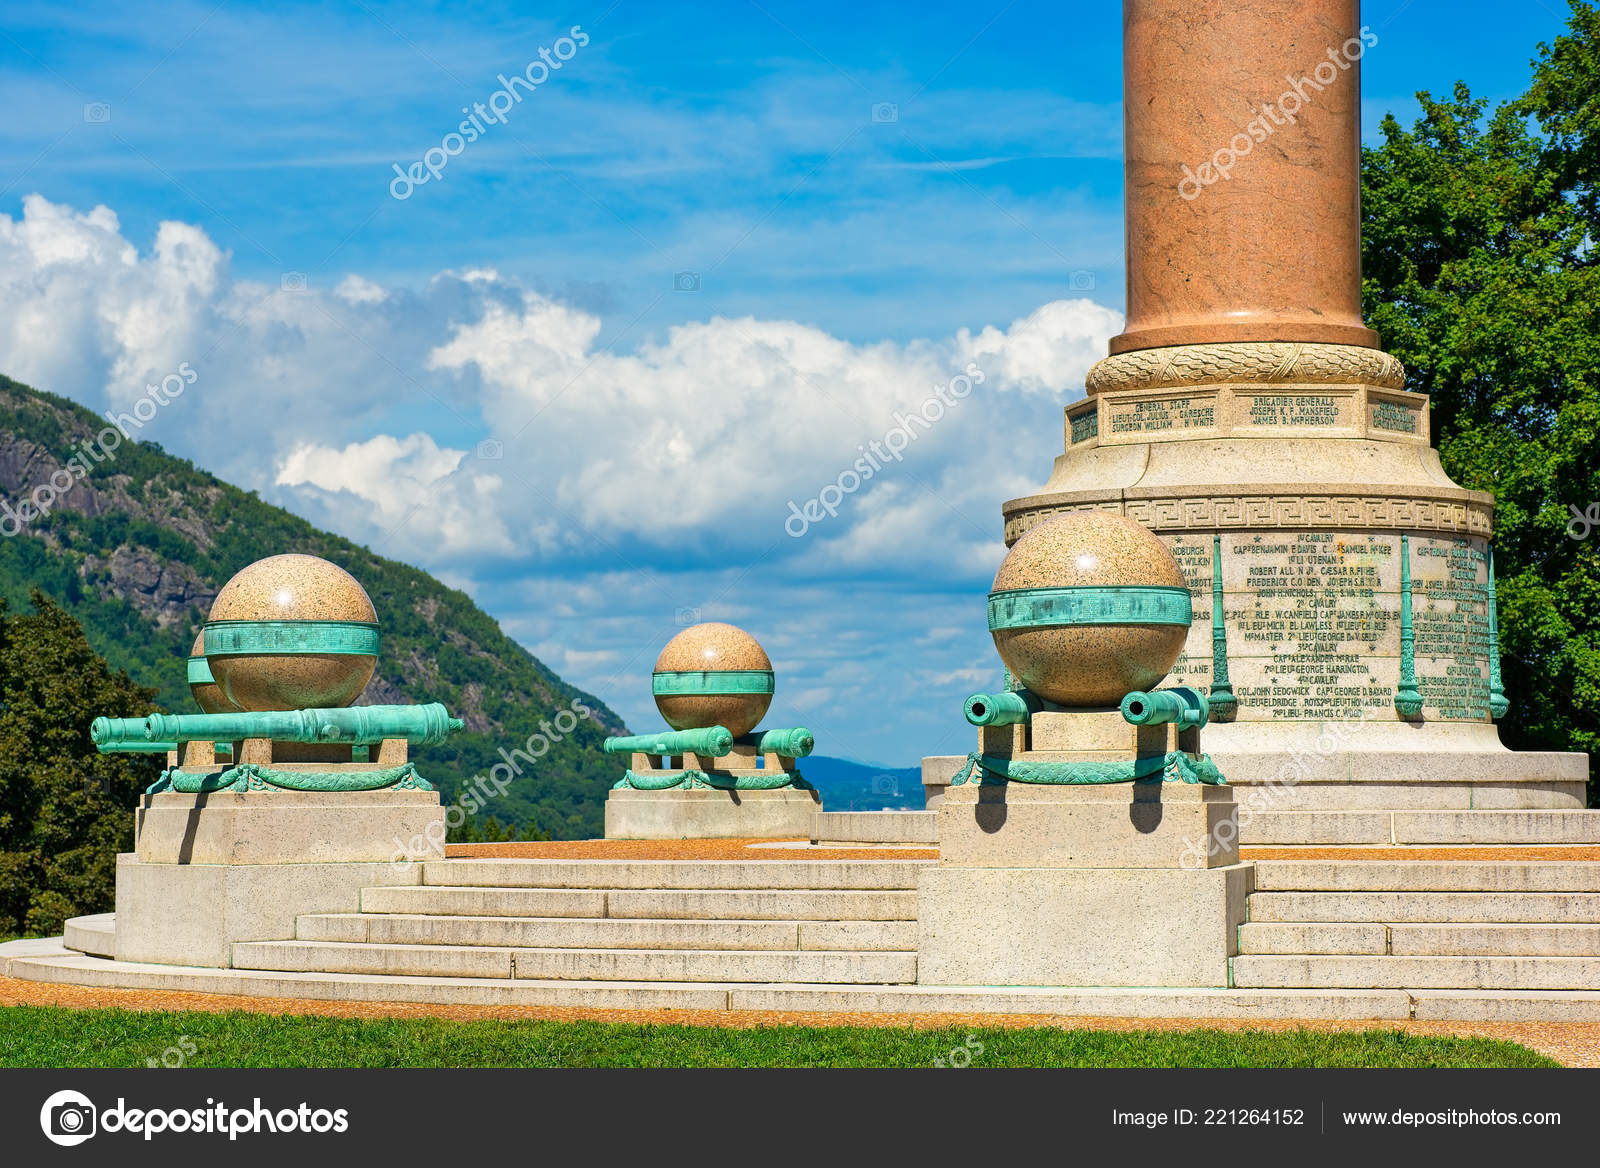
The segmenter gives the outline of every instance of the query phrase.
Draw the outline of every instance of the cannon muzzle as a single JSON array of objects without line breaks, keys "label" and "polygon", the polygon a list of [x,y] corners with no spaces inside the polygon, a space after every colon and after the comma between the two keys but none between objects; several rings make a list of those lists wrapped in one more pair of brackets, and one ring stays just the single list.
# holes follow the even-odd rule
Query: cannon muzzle
[{"label": "cannon muzzle", "polygon": [[1181,731],[1205,725],[1209,718],[1209,704],[1206,697],[1191,687],[1173,687],[1148,692],[1136,691],[1126,695],[1120,705],[1121,714],[1127,722],[1136,726],[1175,723]]},{"label": "cannon muzzle", "polygon": [[971,695],[966,701],[964,709],[966,719],[975,726],[982,726],[1028,723],[1032,714],[1042,709],[1041,702],[1028,691],[1003,691],[995,694],[979,693]]},{"label": "cannon muzzle", "polygon": [[740,745],[753,747],[760,753],[792,758],[803,758],[811,753],[815,746],[813,734],[804,727],[776,728],[750,734],[738,740]]}]

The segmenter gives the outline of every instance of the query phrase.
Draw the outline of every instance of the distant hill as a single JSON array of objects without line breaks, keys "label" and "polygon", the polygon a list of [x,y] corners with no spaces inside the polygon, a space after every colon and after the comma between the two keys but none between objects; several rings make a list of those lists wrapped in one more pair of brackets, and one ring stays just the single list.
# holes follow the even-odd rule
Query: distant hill
[{"label": "distant hill", "polygon": [[[98,462],[78,452],[107,422],[77,404],[0,376],[0,533],[0,594],[14,611],[26,610],[29,588],[36,586],[80,620],[95,651],[158,694],[158,709],[194,713],[184,680],[184,659],[217,591],[236,571],[264,555],[304,551],[342,565],[363,584],[376,606],[383,633],[383,653],[364,703],[440,701],[466,721],[466,732],[418,753],[421,767],[446,795],[526,743],[544,720],[578,699],[596,714],[555,745],[480,814],[523,827],[533,824],[557,839],[599,836],[604,800],[619,766],[598,749],[603,736],[626,731],[619,717],[598,700],[565,682],[513,640],[466,596],[415,568],[378,556],[165,453],[157,444],[124,440],[111,458]],[[65,469],[58,482],[76,478],[42,517],[20,525],[13,518],[22,499]],[[94,712],[84,711],[84,734]]]},{"label": "distant hill", "polygon": [[800,760],[798,767],[804,778],[818,789],[822,796],[824,809],[831,811],[861,811],[887,809],[923,810],[924,796],[920,767],[881,768],[841,759],[817,756]]}]

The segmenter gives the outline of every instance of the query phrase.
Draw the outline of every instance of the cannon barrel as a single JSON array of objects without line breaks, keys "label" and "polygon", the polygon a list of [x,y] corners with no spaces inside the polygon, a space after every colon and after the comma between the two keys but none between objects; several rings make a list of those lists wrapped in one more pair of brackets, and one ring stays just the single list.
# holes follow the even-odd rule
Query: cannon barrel
[{"label": "cannon barrel", "polygon": [[1027,691],[1003,691],[995,694],[981,693],[973,694],[966,700],[964,710],[966,719],[975,726],[983,726],[1028,723],[1033,713],[1037,712],[1042,708],[1039,700]]},{"label": "cannon barrel", "polygon": [[102,745],[97,747],[98,753],[148,753],[157,754],[177,751],[180,745],[174,741],[125,741],[114,745]]},{"label": "cannon barrel", "polygon": [[689,753],[710,757],[723,757],[731,751],[734,737],[724,726],[715,726],[679,731],[664,731],[650,735],[616,736],[605,738],[602,749],[607,753],[622,754],[638,753],[667,756]]},{"label": "cannon barrel", "polygon": [[1175,723],[1183,730],[1204,726],[1209,718],[1209,704],[1206,697],[1191,687],[1174,687],[1146,692],[1136,690],[1126,695],[1120,705],[1121,714],[1127,722],[1135,726]]},{"label": "cannon barrel", "polygon": [[741,745],[752,746],[760,753],[792,758],[802,758],[808,756],[814,748],[814,737],[808,728],[801,727],[788,728],[775,728],[746,735],[738,740]]},{"label": "cannon barrel", "polygon": [[389,739],[404,739],[413,745],[443,742],[451,732],[464,728],[462,720],[451,717],[442,703],[419,705],[389,705],[281,711],[258,711],[186,715],[153,714],[144,719],[96,719],[91,728],[91,737],[97,748],[116,750],[131,742],[236,741],[249,738],[287,742],[373,744]]}]

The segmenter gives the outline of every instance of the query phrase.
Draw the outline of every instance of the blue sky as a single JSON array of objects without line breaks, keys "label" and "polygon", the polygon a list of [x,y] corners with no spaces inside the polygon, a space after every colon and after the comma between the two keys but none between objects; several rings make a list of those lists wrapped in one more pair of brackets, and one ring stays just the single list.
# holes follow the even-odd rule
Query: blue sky
[{"label": "blue sky", "polygon": [[[1042,483],[1060,446],[1060,418],[1122,310],[1119,5],[959,3],[484,4],[39,4],[10,0],[0,28],[0,370],[97,408],[124,407],[185,361],[199,379],[141,434],[306,516],[463,587],[554,668],[649,727],[648,666],[683,621],[729,618],[759,635],[781,671],[775,720],[812,724],[825,751],[893,765],[967,748],[959,698],[998,677],[980,602],[1001,551],[998,502]],[[1445,92],[1458,77],[1492,100],[1520,91],[1537,44],[1562,30],[1565,5],[1400,0],[1363,5],[1378,44],[1362,60],[1366,136],[1388,110],[1410,119],[1415,89]],[[784,519],[971,364],[985,379],[824,522],[795,538]],[[404,200],[390,195],[395,171],[419,160],[543,50],[559,65]],[[218,448],[230,427],[249,439]]]}]

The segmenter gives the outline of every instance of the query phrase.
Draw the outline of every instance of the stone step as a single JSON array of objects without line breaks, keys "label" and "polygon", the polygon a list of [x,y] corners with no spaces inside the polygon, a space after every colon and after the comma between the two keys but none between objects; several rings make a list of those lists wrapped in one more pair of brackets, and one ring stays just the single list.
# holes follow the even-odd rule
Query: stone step
[{"label": "stone step", "polygon": [[887,843],[928,846],[938,846],[937,811],[877,811],[873,812],[819,812],[813,818],[812,843],[881,844]]},{"label": "stone step", "polygon": [[391,913],[468,916],[601,917],[606,915],[606,892],[593,890],[396,885],[361,889],[359,907],[363,913]]},{"label": "stone step", "polygon": [[413,945],[453,945],[528,948],[787,950],[913,951],[917,945],[914,921],[779,921],[498,917],[397,914],[310,914],[298,918],[296,940]]},{"label": "stone step", "polygon": [[508,887],[460,887],[413,885],[362,889],[360,907],[363,913],[499,917],[649,918],[686,920],[781,921],[915,921],[916,893],[911,890],[833,890],[563,889]]},{"label": "stone step", "polygon": [[458,858],[423,863],[422,884],[438,886],[588,889],[915,889],[918,871],[933,860],[874,860],[866,857],[844,861],[742,859],[733,861],[669,860],[579,860]]},{"label": "stone step", "polygon": [[1487,956],[1600,957],[1600,924],[1490,924],[1250,923],[1242,926],[1239,933],[1240,954],[1311,955]]},{"label": "stone step", "polygon": [[917,893],[913,890],[898,891],[698,890],[631,890],[607,892],[607,917],[646,917],[667,919],[845,921],[915,921],[917,916]]},{"label": "stone step", "polygon": [[916,980],[916,958],[914,953],[866,953],[831,951],[755,951],[514,948],[385,944],[354,944],[318,941],[272,941],[234,944],[233,965],[242,969],[396,976],[554,980],[673,982],[799,982],[823,984],[901,984]]},{"label": "stone step", "polygon": [[1544,861],[1497,861],[1341,860],[1259,860],[1255,862],[1255,887],[1257,891],[1339,891],[1600,892],[1600,862]]},{"label": "stone step", "polygon": [[1392,1020],[1600,1022],[1600,991],[1410,989],[1211,989],[923,986],[630,982],[379,976],[185,967],[119,962],[91,957],[65,949],[58,938],[0,943],[0,976],[51,984],[333,1001],[616,1009],[823,1011],[910,1015],[942,1013],[1022,1013],[1071,1017]]},{"label": "stone step", "polygon": [[1537,893],[1443,892],[1257,892],[1248,897],[1246,910],[1248,922],[1340,922],[1389,924],[1412,923],[1466,924],[1471,923],[1533,923],[1578,924],[1600,920],[1600,893],[1568,892]]},{"label": "stone step", "polygon": [[111,958],[115,952],[115,913],[105,913],[68,919],[65,923],[63,942],[67,948],[98,957]]},{"label": "stone step", "polygon": [[1238,934],[1238,950],[1240,954],[1330,954],[1347,955],[1356,954],[1381,955],[1387,952],[1387,927],[1380,923],[1265,923],[1251,922],[1240,926]]},{"label": "stone step", "polygon": [[1494,845],[1506,844],[1551,845],[1600,843],[1600,810],[1531,810],[1296,811],[1264,811],[1252,813],[1241,829],[1241,842],[1247,846],[1294,845]]},{"label": "stone step", "polygon": [[1233,985],[1242,988],[1275,989],[1300,988],[1437,988],[1495,990],[1600,990],[1600,957],[1511,957],[1308,955],[1240,955],[1231,960]]}]

